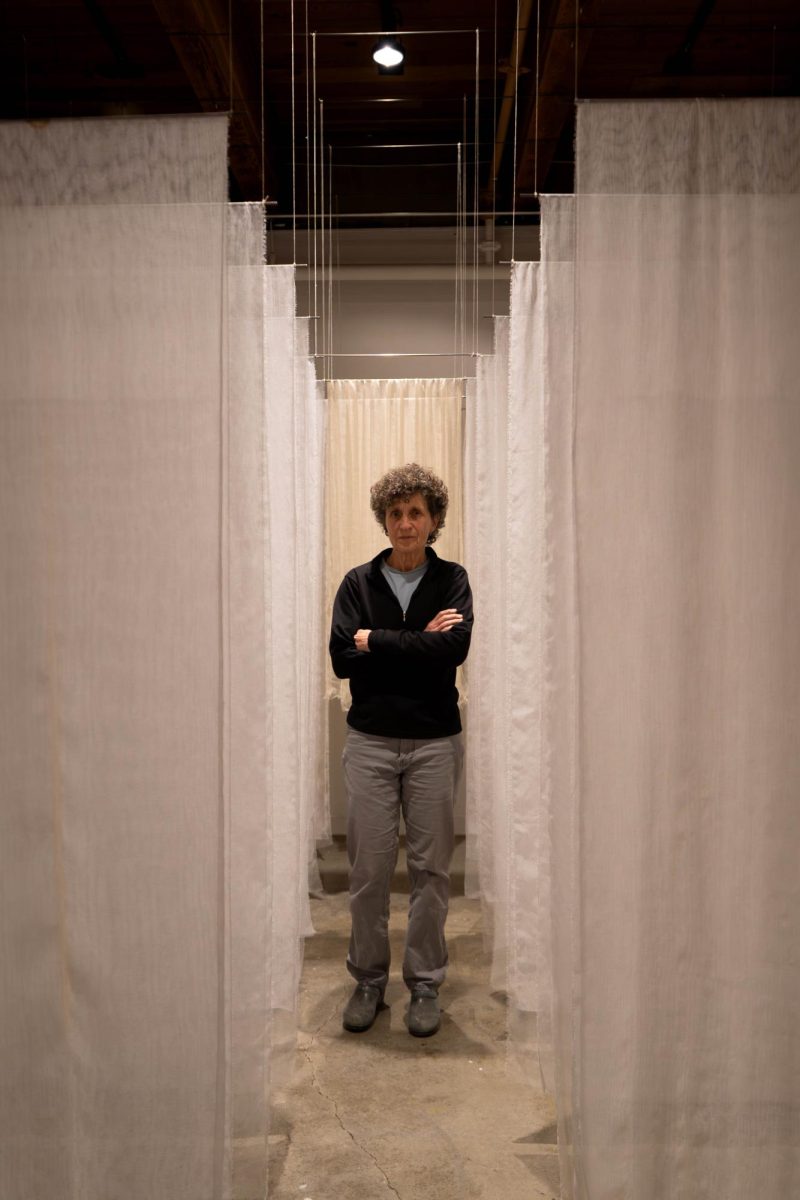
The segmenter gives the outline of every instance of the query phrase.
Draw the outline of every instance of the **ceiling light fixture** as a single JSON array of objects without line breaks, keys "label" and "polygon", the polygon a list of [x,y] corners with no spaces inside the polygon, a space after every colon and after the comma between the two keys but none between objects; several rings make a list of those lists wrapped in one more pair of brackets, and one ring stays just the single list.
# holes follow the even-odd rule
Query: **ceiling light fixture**
[{"label": "ceiling light fixture", "polygon": [[373,60],[378,64],[379,73],[401,73],[405,54],[402,44],[397,37],[388,35],[380,39],[375,43],[372,53]]}]

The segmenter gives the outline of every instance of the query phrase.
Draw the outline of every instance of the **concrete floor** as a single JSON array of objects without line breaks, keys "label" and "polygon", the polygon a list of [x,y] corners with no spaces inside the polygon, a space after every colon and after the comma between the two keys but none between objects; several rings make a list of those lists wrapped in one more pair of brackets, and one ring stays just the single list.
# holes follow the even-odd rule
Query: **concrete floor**
[{"label": "concrete floor", "polygon": [[525,1078],[508,1050],[504,997],[490,993],[488,964],[484,953],[479,902],[454,895],[447,927],[450,962],[448,978],[440,993],[443,1015],[441,1031],[427,1040],[410,1037],[405,1024],[408,994],[399,975],[408,899],[393,887],[390,926],[394,972],[385,997],[389,1007],[366,1034],[349,1034],[341,1028],[341,1010],[353,986],[344,966],[349,932],[347,895],[341,888],[345,874],[341,846],[328,851],[322,873],[327,892],[311,901],[316,936],[306,941],[295,1078],[274,1097],[270,1139],[270,1200],[478,1200],[558,1197],[558,1169],[554,1107]]}]

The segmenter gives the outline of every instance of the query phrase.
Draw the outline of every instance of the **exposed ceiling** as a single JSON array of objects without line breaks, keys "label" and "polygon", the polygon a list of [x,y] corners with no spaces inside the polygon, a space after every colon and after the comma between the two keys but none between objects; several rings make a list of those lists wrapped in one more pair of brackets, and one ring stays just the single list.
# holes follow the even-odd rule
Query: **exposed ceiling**
[{"label": "exposed ceiling", "polygon": [[[273,225],[332,209],[340,227],[453,224],[457,213],[496,212],[501,225],[513,208],[519,222],[536,216],[536,192],[564,192],[573,187],[574,100],[591,98],[800,95],[800,3],[796,0],[396,0],[8,0],[0,3],[0,118],[17,119],[231,110],[230,174],[233,199],[268,197]],[[380,75],[370,56],[376,32],[395,26],[407,55],[402,74]]]}]

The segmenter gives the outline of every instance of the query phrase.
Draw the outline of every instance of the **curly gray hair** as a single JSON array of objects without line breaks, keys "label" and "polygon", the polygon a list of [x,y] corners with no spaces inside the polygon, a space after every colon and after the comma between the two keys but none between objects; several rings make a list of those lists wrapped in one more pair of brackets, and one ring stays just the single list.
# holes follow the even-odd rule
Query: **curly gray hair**
[{"label": "curly gray hair", "polygon": [[371,507],[377,521],[386,533],[386,513],[391,504],[398,500],[406,500],[416,493],[420,493],[424,499],[431,517],[439,518],[436,528],[432,530],[427,540],[428,544],[434,542],[444,526],[449,502],[449,495],[445,483],[430,471],[416,463],[409,463],[402,467],[391,469],[372,486],[370,493]]}]

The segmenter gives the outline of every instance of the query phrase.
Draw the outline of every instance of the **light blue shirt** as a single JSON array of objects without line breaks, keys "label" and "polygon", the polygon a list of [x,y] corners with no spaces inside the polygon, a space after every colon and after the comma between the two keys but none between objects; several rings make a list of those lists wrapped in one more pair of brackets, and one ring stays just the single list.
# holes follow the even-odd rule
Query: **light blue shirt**
[{"label": "light blue shirt", "polygon": [[420,566],[410,571],[402,571],[389,567],[385,559],[381,565],[382,573],[388,582],[399,602],[402,610],[404,619],[412,596],[429,565],[427,559]]}]

